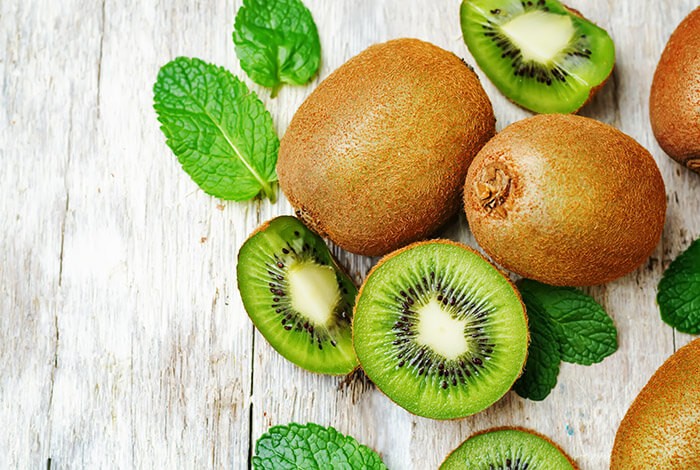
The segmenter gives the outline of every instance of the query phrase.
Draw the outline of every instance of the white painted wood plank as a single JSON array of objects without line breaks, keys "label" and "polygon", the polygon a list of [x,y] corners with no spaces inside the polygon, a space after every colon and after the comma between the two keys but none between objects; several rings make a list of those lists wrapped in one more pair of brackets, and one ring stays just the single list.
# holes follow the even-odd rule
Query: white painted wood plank
[{"label": "white painted wood plank", "polygon": [[76,49],[73,54],[56,54],[51,41],[69,42],[75,38],[85,40],[90,37],[89,30],[94,23],[89,11],[85,11],[85,29],[72,31],[58,6],[45,5],[40,16],[31,4],[23,2],[1,2],[0,7],[0,30],[3,78],[1,92],[2,108],[0,130],[0,211],[3,227],[0,239],[0,312],[0,420],[3,424],[0,434],[0,468],[31,468],[45,465],[52,437],[53,409],[55,395],[54,380],[57,369],[58,325],[63,302],[61,295],[61,256],[67,203],[66,170],[72,149],[69,104],[72,88],[71,80],[65,79],[64,73],[74,73],[93,58],[93,48]]},{"label": "white painted wood plank", "polygon": [[[280,202],[222,203],[203,194],[184,174],[163,141],[151,105],[151,90],[158,68],[176,55],[196,56],[224,65],[242,77],[229,35],[239,1],[210,2],[62,1],[0,1],[0,70],[3,76],[0,121],[0,215],[5,222],[0,240],[0,422],[11,424],[0,432],[0,468],[44,467],[79,468],[96,466],[246,468],[250,443],[271,425],[295,421],[332,425],[380,451],[391,468],[434,468],[451,449],[474,431],[503,424],[532,427],[558,441],[586,469],[606,468],[616,427],[640,387],[673,350],[690,339],[662,325],[654,299],[657,281],[668,262],[700,234],[700,178],[667,159],[654,140],[648,122],[647,97],[653,71],[667,37],[695,2],[569,1],[570,5],[608,29],[617,43],[618,64],[613,81],[582,113],[620,127],[650,149],[662,169],[669,197],[668,219],[662,243],[648,264],[624,279],[589,290],[615,318],[620,336],[620,351],[594,367],[563,365],[557,388],[545,402],[535,403],[510,394],[488,411],[460,421],[438,422],[409,415],[377,391],[358,382],[339,392],[337,379],[305,373],[279,357],[252,328],[234,285],[237,248],[261,221],[292,210],[283,198]],[[474,63],[461,39],[457,1],[344,0],[340,1],[307,0],[320,31],[324,59],[319,77],[307,87],[284,87],[274,101],[261,87],[253,86],[269,107],[281,136],[298,106],[323,77],[370,44],[397,37],[414,36],[434,42]],[[530,114],[510,103],[480,74],[496,111],[499,129]],[[359,282],[374,261],[335,250]],[[443,230],[441,235],[475,244],[461,215]]]}]

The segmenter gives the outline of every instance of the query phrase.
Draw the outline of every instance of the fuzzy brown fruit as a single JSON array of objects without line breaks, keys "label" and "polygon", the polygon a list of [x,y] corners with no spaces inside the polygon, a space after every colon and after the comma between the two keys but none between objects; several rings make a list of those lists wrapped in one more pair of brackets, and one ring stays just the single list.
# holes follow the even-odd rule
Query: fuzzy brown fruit
[{"label": "fuzzy brown fruit", "polygon": [[653,157],[633,139],[612,127],[591,119],[572,115],[540,115],[510,125],[490,141],[478,154],[469,169],[464,190],[466,216],[476,240],[495,261],[519,275],[553,285],[579,286],[601,284],[627,274],[638,266],[650,255],[660,238],[664,223],[666,204],[664,184]]},{"label": "fuzzy brown fruit", "polygon": [[495,120],[491,104],[475,73],[455,55],[429,43],[413,39],[399,39],[372,46],[350,60],[325,79],[299,108],[281,142],[277,170],[281,187],[301,218],[312,228],[348,251],[371,256],[381,255],[431,234],[459,209],[461,190],[468,166],[478,151],[495,133]]},{"label": "fuzzy brown fruit", "polygon": [[611,460],[611,470],[641,470],[648,469],[673,470],[700,469],[700,339],[696,339],[673,354],[655,373],[634,401],[621,423],[616,435]]},{"label": "fuzzy brown fruit", "polygon": [[665,152],[674,159],[694,171],[700,173],[700,7],[698,7],[683,20],[671,36],[662,54],[653,79],[650,98],[650,117],[653,130],[657,140]]}]

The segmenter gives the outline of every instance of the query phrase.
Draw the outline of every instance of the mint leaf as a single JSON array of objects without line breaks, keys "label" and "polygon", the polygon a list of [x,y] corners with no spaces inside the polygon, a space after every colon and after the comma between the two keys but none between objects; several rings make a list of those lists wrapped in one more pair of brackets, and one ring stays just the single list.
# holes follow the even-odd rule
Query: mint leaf
[{"label": "mint leaf", "polygon": [[311,423],[304,425],[290,423],[289,425],[272,427],[257,440],[252,463],[254,469],[335,469],[349,470],[354,469],[387,470],[377,453],[365,446],[360,444],[352,437],[340,434],[332,427],[327,428]]},{"label": "mint leaf", "polygon": [[550,321],[545,313],[541,311],[539,306],[533,303],[525,302],[527,311],[530,334],[530,342],[527,361],[523,373],[514,386],[515,392],[522,397],[537,401],[544,400],[549,394],[556,384],[561,361],[557,339]]},{"label": "mint leaf", "polygon": [[251,92],[244,83],[223,68],[192,58],[179,57],[161,68],[154,86],[154,107],[169,146],[177,157],[183,168],[206,193],[223,199],[240,201],[250,199],[262,193],[274,202],[276,195],[273,183],[277,180],[275,169],[279,145],[279,140],[275,132],[271,116],[255,93]]},{"label": "mint leaf", "polygon": [[302,85],[308,82],[317,71],[320,63],[320,42],[316,26],[310,12],[300,0],[244,0],[243,5],[238,11],[235,19],[233,37],[236,53],[243,69],[255,83],[273,89],[273,97],[282,83]]},{"label": "mint leaf", "polygon": [[700,334],[700,239],[697,239],[669,265],[658,286],[657,300],[663,321],[681,332],[692,334]]},{"label": "mint leaf", "polygon": [[542,312],[547,316],[551,323],[560,349],[561,359],[566,362],[587,365],[600,362],[617,350],[617,332],[612,320],[602,307],[591,297],[577,289],[568,287],[556,287],[543,284],[530,280],[524,279],[519,282],[518,286],[529,313],[532,305],[537,305]]}]

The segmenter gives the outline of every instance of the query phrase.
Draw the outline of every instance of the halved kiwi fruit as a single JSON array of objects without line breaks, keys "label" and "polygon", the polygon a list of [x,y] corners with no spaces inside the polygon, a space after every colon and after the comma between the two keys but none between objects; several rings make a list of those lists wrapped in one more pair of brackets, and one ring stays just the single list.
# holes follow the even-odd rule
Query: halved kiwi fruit
[{"label": "halved kiwi fruit", "polygon": [[469,438],[453,451],[441,465],[439,470],[460,470],[464,469],[475,470],[572,470],[577,468],[572,459],[568,456],[555,444],[547,438],[529,430],[513,428],[499,428],[481,432]]},{"label": "halved kiwi fruit", "polygon": [[356,353],[367,376],[392,400],[414,414],[436,419],[447,419],[463,417],[479,412],[494,403],[506,393],[520,374],[525,362],[529,337],[524,307],[517,291],[508,278],[476,252],[464,245],[445,240],[415,243],[386,256],[371,271],[362,287],[356,304],[353,323],[353,339]]},{"label": "halved kiwi fruit", "polygon": [[556,0],[463,0],[460,13],[462,30],[465,42],[480,67],[505,96],[520,106],[539,113],[572,113],[580,109],[606,80],[611,73],[615,62],[614,44],[607,32],[584,18],[577,12],[569,9]]},{"label": "halved kiwi fruit", "polygon": [[290,216],[280,216],[264,224],[244,243],[239,252],[237,270],[238,285],[244,306],[254,324],[275,350],[292,362],[305,369],[318,373],[341,375],[351,372],[358,364],[352,345],[351,322],[352,309],[357,291],[349,277],[339,269],[323,240],[304,226],[298,219]]}]

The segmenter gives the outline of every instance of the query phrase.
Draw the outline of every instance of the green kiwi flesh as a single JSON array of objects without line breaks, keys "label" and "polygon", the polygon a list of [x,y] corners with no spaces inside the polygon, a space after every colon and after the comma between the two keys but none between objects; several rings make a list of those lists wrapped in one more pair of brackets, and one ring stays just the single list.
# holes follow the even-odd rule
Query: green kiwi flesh
[{"label": "green kiwi flesh", "polygon": [[576,468],[569,457],[564,454],[557,446],[546,438],[525,430],[518,429],[502,428],[477,434],[464,441],[458,448],[454,450],[440,466],[440,470],[460,470],[464,469],[475,470],[572,470]]},{"label": "green kiwi flesh", "polygon": [[524,308],[517,290],[501,272],[477,253],[463,245],[445,240],[415,243],[386,256],[371,271],[362,287],[356,304],[353,323],[353,340],[357,355],[366,374],[388,397],[413,414],[436,419],[460,418],[476,413],[490,406],[507,392],[521,373],[526,357],[529,338]]},{"label": "green kiwi flesh", "polygon": [[357,360],[352,347],[351,319],[352,309],[357,291],[349,277],[339,269],[323,240],[307,228],[296,217],[282,216],[271,220],[256,231],[239,250],[237,270],[238,286],[244,306],[254,324],[267,341],[283,356],[297,365],[312,372],[335,375],[347,374],[357,367]]},{"label": "green kiwi flesh", "polygon": [[503,94],[518,105],[539,113],[572,113],[581,108],[606,80],[612,71],[615,60],[614,44],[607,32],[569,9],[556,0],[464,0],[461,6],[460,16],[464,40],[479,66]]}]

